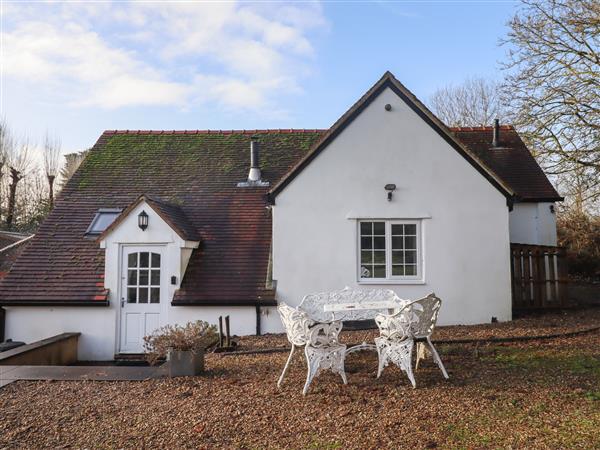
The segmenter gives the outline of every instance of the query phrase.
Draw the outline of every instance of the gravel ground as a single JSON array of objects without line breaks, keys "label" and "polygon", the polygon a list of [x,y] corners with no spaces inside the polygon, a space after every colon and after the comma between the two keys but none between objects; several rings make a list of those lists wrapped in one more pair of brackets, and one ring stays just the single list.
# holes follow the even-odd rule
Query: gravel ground
[{"label": "gravel ground", "polygon": [[[338,376],[325,372],[315,380],[307,397],[300,395],[306,370],[301,352],[294,360],[282,390],[276,389],[276,381],[288,355],[283,353],[225,356],[209,354],[206,363],[208,371],[203,377],[128,382],[16,382],[0,390],[0,448],[238,448],[251,449],[274,448],[314,449],[445,448],[600,448],[600,331],[574,337],[496,345],[441,344],[438,348],[450,375],[450,380],[444,380],[436,366],[428,360],[416,374],[418,386],[414,391],[397,367],[387,368],[380,380],[376,379],[376,353],[366,352],[350,355],[347,360],[348,385],[344,386]],[[547,327],[556,330],[572,319],[564,318]]]},{"label": "gravel ground", "polygon": [[[432,336],[433,340],[482,339],[548,335],[583,330],[600,325],[600,307],[581,310],[562,311],[519,318],[509,322],[480,325],[460,326],[437,326]],[[237,350],[243,351],[260,349],[290,347],[285,334],[268,334],[263,336],[249,336],[236,338],[238,345]],[[377,330],[367,330],[363,331],[342,331],[342,340],[347,343],[373,342],[374,337],[378,334]]]}]

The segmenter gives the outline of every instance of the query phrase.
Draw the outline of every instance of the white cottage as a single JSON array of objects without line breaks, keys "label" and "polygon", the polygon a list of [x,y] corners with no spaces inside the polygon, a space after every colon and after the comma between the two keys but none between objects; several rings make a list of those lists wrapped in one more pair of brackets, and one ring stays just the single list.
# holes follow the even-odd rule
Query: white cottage
[{"label": "white cottage", "polygon": [[554,203],[561,199],[512,127],[447,128],[388,71],[330,130],[174,131],[106,131],[59,197],[53,210],[0,285],[0,304],[5,310],[5,338],[31,341],[67,331],[82,331],[79,353],[81,359],[108,360],[119,354],[142,352],[142,337],[161,325],[200,319],[215,323],[219,316],[230,315],[232,332],[239,335],[283,331],[274,307],[279,299],[294,305],[307,293],[344,287],[363,288],[384,287],[394,289],[401,298],[416,298],[434,290],[444,301],[440,324],[470,324],[511,319],[511,243],[556,246]]}]

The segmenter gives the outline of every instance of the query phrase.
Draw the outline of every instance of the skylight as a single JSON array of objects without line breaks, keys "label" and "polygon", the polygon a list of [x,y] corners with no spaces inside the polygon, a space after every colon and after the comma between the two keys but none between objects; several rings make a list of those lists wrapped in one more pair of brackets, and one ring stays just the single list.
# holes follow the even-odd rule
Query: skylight
[{"label": "skylight", "polygon": [[122,210],[118,208],[100,208],[95,215],[91,223],[85,233],[85,236],[97,236],[101,234],[105,229],[109,227],[120,214]]}]

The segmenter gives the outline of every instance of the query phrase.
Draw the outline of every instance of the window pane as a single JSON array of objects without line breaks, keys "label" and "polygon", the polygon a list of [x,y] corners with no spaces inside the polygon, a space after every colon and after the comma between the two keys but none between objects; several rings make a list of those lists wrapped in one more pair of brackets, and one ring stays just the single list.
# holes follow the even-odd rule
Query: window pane
[{"label": "window pane", "polygon": [[385,237],[375,237],[374,239],[373,237],[374,245],[374,249],[386,250],[385,249]]},{"label": "window pane", "polygon": [[396,236],[392,237],[392,249],[402,249],[404,248],[403,241],[403,237],[399,236]]},{"label": "window pane", "polygon": [[372,234],[377,235],[384,236],[385,234],[385,222],[375,222],[373,223],[374,227],[374,233]]},{"label": "window pane", "polygon": [[160,289],[158,288],[151,288],[150,291],[150,303],[159,303],[160,301]]},{"label": "window pane", "polygon": [[416,264],[416,251],[405,251],[405,262],[408,264]]},{"label": "window pane", "polygon": [[140,267],[148,267],[149,261],[149,253],[147,252],[141,252],[140,255]]},{"label": "window pane", "polygon": [[361,263],[364,264],[372,263],[372,251],[368,250],[370,251],[362,251],[361,254]]},{"label": "window pane", "polygon": [[362,235],[371,235],[372,233],[372,222],[361,222],[360,226],[361,234]]},{"label": "window pane", "polygon": [[152,270],[151,273],[151,285],[160,285],[160,270]]},{"label": "window pane", "polygon": [[386,276],[385,264],[381,266],[374,266],[374,278],[385,278]]},{"label": "window pane", "polygon": [[146,288],[140,288],[139,291],[139,303],[148,303],[148,289]]},{"label": "window pane", "polygon": [[385,264],[385,255],[386,255],[385,251],[375,251],[373,252],[374,256],[373,262],[376,264]]},{"label": "window pane", "polygon": [[404,274],[404,266],[402,265],[393,265],[392,268],[392,275],[395,276],[403,276]]},{"label": "window pane", "polygon": [[148,284],[149,278],[148,280],[149,273],[148,275],[148,270],[140,270],[139,273],[139,285],[142,286],[147,286]]},{"label": "window pane", "polygon": [[156,268],[160,268],[160,265],[161,255],[156,253],[152,253],[151,262],[151,267]]},{"label": "window pane", "polygon": [[405,248],[408,249],[416,249],[417,247],[417,245],[416,236],[409,236],[405,237]]},{"label": "window pane", "polygon": [[89,232],[92,233],[98,233],[98,234],[102,232],[111,225],[114,221],[120,214],[120,212],[98,212],[94,218],[90,227]]},{"label": "window pane", "polygon": [[393,251],[392,254],[392,264],[403,264],[404,262],[404,256],[402,251]]},{"label": "window pane", "polygon": [[371,265],[362,265],[361,268],[361,278],[372,278],[373,274],[373,266]]},{"label": "window pane", "polygon": [[128,255],[128,267],[137,267],[137,253],[132,253]]},{"label": "window pane", "polygon": [[416,225],[414,224],[408,224],[406,225],[405,226],[405,234],[408,235],[416,235]]},{"label": "window pane", "polygon": [[128,279],[127,284],[130,285],[137,285],[137,271],[135,270],[128,270]]},{"label": "window pane", "polygon": [[403,235],[404,233],[404,225],[400,224],[392,224],[391,229],[392,236],[393,235]]},{"label": "window pane", "polygon": [[128,288],[127,291],[127,303],[136,303],[137,297],[136,292],[137,294],[137,289],[135,288]]},{"label": "window pane", "polygon": [[405,268],[405,275],[408,276],[414,276],[417,274],[416,271],[416,265],[406,265]]},{"label": "window pane", "polygon": [[368,249],[372,249],[372,238],[370,237],[361,237],[361,249],[365,250]]}]

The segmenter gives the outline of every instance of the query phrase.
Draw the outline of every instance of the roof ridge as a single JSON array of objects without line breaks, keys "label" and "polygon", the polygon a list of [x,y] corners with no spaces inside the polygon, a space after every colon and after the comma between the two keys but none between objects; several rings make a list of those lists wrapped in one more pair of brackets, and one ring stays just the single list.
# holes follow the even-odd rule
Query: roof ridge
[{"label": "roof ridge", "polygon": [[316,133],[325,132],[328,130],[315,128],[311,129],[299,128],[288,128],[286,129],[248,129],[212,130],[208,129],[200,130],[106,130],[102,133],[105,135],[128,134],[137,135],[171,135],[182,134],[186,135],[207,134],[242,134],[246,135],[251,134],[263,134],[306,133]]},{"label": "roof ridge", "polygon": [[[459,126],[455,127],[447,127],[454,132],[458,131],[462,132],[475,131],[492,131],[494,127],[492,126]],[[499,129],[501,130],[510,131],[515,129],[513,125],[500,125]]]}]

